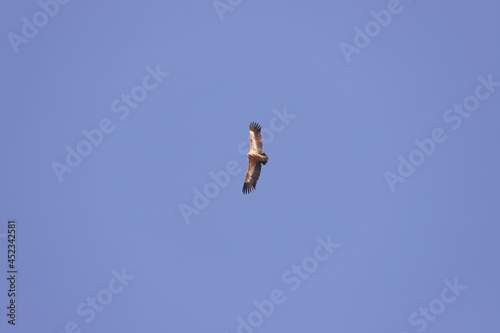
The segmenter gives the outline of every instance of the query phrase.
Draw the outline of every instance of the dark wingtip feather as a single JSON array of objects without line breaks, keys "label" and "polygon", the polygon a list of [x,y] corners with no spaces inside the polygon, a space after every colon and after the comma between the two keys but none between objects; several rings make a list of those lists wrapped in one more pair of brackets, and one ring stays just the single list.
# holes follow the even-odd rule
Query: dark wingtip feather
[{"label": "dark wingtip feather", "polygon": [[251,122],[249,127],[251,131],[252,130],[255,130],[260,132],[262,128],[257,122]]},{"label": "dark wingtip feather", "polygon": [[252,192],[253,191],[255,187],[253,189],[250,183],[244,183],[244,185],[242,191],[244,194],[248,194]]}]

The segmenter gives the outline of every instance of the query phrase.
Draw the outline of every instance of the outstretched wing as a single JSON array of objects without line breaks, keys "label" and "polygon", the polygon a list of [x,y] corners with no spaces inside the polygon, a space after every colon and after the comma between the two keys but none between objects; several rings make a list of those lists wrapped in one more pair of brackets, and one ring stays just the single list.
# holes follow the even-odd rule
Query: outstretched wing
[{"label": "outstretched wing", "polygon": [[253,122],[249,124],[250,134],[250,153],[255,153],[262,154],[263,152],[263,144],[261,134],[261,126],[257,123]]},{"label": "outstretched wing", "polygon": [[249,164],[244,184],[242,192],[243,191],[244,194],[247,194],[255,190],[257,182],[259,178],[261,170],[261,162],[257,162],[250,160],[249,159]]}]

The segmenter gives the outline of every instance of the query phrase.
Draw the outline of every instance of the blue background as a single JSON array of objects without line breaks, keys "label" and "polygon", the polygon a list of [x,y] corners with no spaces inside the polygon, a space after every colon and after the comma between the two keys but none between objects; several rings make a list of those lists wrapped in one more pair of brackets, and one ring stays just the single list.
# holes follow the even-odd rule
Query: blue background
[{"label": "blue background", "polygon": [[[7,277],[7,220],[17,219],[17,332],[64,332],[68,322],[82,332],[409,332],[491,332],[500,326],[499,278],[499,154],[500,90],[498,86],[456,130],[443,117],[446,111],[475,93],[480,77],[500,82],[498,1],[402,1],[386,26],[372,31],[369,43],[346,59],[340,43],[355,45],[355,26],[363,30],[374,18],[370,11],[386,10],[390,1],[232,1],[232,10],[219,15],[210,1],[71,1],[52,8],[52,16],[44,23],[39,2],[34,0],[0,3],[1,59],[1,167],[0,269]],[[263,169],[256,191],[245,197],[241,192],[248,159],[237,147],[248,140],[248,124],[254,120],[267,129],[264,148],[270,159]],[[399,155],[406,159],[418,148],[414,141],[429,139],[434,128],[441,128],[446,136],[405,181],[390,189],[384,173],[398,173]],[[115,126],[70,173],[64,173],[60,182],[52,163],[66,164],[67,145],[73,149],[106,117]],[[149,68],[170,73],[122,120],[111,108],[113,102],[142,84]],[[311,261],[320,237],[341,245],[325,260],[318,263],[295,291],[282,277],[292,266]],[[238,318],[248,319],[256,309],[253,301],[264,302],[276,288],[287,298],[254,328],[238,328]],[[9,40],[10,33],[22,36],[23,16],[32,23],[34,14],[42,22],[36,34],[15,48]],[[15,331],[6,321],[8,280],[0,282],[1,331]],[[455,280],[468,287],[449,304],[440,301],[443,289]],[[239,168],[216,188],[210,174],[223,172],[231,160]],[[86,301],[97,296],[106,304],[94,316],[77,314],[78,307],[92,313]],[[124,270],[130,279],[120,292],[110,293],[120,285],[113,274]],[[439,314],[431,322],[417,312],[431,304]],[[208,189],[211,197],[193,204],[196,191]],[[186,218],[180,211],[188,206],[197,211]],[[286,111],[291,116],[285,121],[272,119]],[[419,324],[408,322],[414,312]]]}]

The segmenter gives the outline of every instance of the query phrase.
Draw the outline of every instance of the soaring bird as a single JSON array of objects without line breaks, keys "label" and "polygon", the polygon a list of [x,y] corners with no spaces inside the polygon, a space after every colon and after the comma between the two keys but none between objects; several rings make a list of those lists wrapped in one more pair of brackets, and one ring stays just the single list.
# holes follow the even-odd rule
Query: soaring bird
[{"label": "soaring bird", "polygon": [[261,170],[261,166],[267,164],[268,160],[267,154],[263,152],[263,144],[261,134],[261,127],[257,122],[253,122],[249,124],[250,142],[250,150],[247,155],[249,159],[249,163],[243,188],[242,190],[245,195],[255,190],[257,182],[259,178]]}]

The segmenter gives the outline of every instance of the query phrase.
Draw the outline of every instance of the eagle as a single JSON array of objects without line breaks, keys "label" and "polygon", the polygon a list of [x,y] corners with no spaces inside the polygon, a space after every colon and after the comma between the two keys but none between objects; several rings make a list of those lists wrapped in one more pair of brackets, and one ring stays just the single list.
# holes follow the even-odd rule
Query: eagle
[{"label": "eagle", "polygon": [[249,159],[249,163],[244,184],[242,191],[244,194],[248,194],[254,190],[255,190],[257,182],[259,178],[261,170],[261,166],[267,164],[268,158],[267,154],[263,152],[263,145],[261,133],[261,126],[255,122],[251,122],[249,126],[250,140],[250,150],[247,155]]}]

